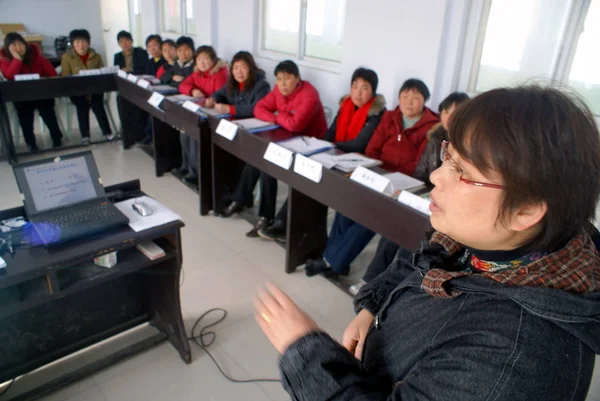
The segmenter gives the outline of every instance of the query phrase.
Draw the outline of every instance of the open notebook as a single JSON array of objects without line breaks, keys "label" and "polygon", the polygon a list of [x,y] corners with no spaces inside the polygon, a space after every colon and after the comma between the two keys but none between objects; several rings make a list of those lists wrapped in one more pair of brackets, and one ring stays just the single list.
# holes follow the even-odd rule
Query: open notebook
[{"label": "open notebook", "polygon": [[337,155],[333,155],[329,153],[318,153],[311,156],[312,159],[320,163],[327,168],[335,168],[348,173],[353,171],[360,166],[368,168],[380,165],[382,162],[378,160],[369,158],[359,153],[349,153]]},{"label": "open notebook", "polygon": [[281,127],[279,125],[254,118],[249,118],[245,119],[242,119],[231,121],[235,124],[251,133],[257,133],[276,129]]},{"label": "open notebook", "polygon": [[329,150],[335,147],[331,142],[312,137],[302,136],[298,136],[293,138],[279,142],[278,144],[283,147],[296,153],[299,153],[305,156],[309,156]]}]

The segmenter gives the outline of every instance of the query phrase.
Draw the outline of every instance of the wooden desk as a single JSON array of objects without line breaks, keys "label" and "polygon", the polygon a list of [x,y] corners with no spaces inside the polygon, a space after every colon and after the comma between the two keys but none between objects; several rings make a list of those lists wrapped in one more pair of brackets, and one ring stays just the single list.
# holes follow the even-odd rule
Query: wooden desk
[{"label": "wooden desk", "polygon": [[286,272],[292,272],[308,259],[322,256],[327,240],[326,222],[327,208],[331,208],[390,240],[408,249],[418,249],[420,242],[429,226],[429,219],[424,215],[400,203],[396,200],[371,190],[349,179],[341,171],[324,169],[321,182],[317,184],[295,173],[292,168],[285,170],[265,160],[263,156],[270,141],[278,141],[291,137],[289,133],[283,130],[270,131],[258,134],[251,134],[241,128],[232,142],[214,132],[219,120],[211,119],[209,125],[213,131],[213,194],[215,201],[238,183],[240,167],[239,159],[284,182],[289,186],[289,194],[286,257]]},{"label": "wooden desk", "polygon": [[[35,390],[34,395],[41,395],[103,368],[127,356],[167,339],[179,353],[184,362],[191,363],[191,354],[182,319],[179,294],[180,275],[182,262],[181,233],[182,221],[177,221],[137,233],[126,226],[98,235],[66,244],[56,248],[37,247],[28,249],[16,249],[14,256],[6,252],[2,255],[8,265],[0,274],[0,293],[2,297],[0,308],[0,382],[6,381],[144,323],[148,322],[161,332],[154,337],[88,366],[75,373]],[[154,240],[167,252],[165,257],[152,261],[136,249],[134,245],[145,240]],[[92,261],[93,257],[118,250],[118,264],[110,269],[95,266]],[[125,192],[139,190],[139,180],[105,188],[108,192],[120,190]],[[0,220],[24,214],[23,207],[0,212]]]},{"label": "wooden desk", "polygon": [[2,143],[4,154],[11,164],[17,162],[17,157],[14,145],[12,131],[10,126],[6,104],[9,102],[47,99],[60,97],[81,96],[116,91],[117,87],[115,75],[111,74],[104,74],[106,75],[86,76],[54,77],[28,81],[8,81],[0,82],[0,139]]}]

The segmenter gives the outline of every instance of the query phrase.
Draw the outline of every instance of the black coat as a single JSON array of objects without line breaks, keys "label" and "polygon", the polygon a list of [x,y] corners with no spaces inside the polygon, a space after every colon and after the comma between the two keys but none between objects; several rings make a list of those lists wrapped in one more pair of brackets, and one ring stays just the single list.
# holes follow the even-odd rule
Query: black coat
[{"label": "black coat", "polygon": [[[133,69],[132,73],[135,75],[141,75],[147,73],[147,65],[149,61],[148,57],[148,53],[143,48],[139,47],[134,47],[133,52]],[[114,57],[114,65],[120,68],[125,68],[125,58],[122,51],[115,54]]]},{"label": "black coat", "polygon": [[270,86],[263,74],[257,76],[257,80],[249,92],[245,90],[241,93],[237,87],[232,94],[229,93],[227,83],[213,94],[211,96],[218,103],[227,104],[235,107],[235,118],[246,118],[253,117],[255,105],[270,92]]},{"label": "black coat", "polygon": [[165,65],[165,72],[160,78],[161,83],[170,85],[176,88],[178,88],[181,82],[177,82],[173,80],[174,75],[179,75],[185,78],[192,74],[194,66],[194,61],[190,60],[189,62],[181,66],[178,60],[172,65]]},{"label": "black coat", "polygon": [[161,56],[158,61],[155,62],[153,58],[149,58],[146,65],[146,72],[144,73],[151,75],[156,76],[159,68],[164,65],[166,66],[167,65],[167,61]]},{"label": "black coat", "polygon": [[426,148],[421,157],[415,169],[413,176],[418,179],[430,184],[429,177],[432,172],[441,166],[441,161],[440,157],[441,151],[441,145],[443,140],[448,140],[448,134],[441,123],[432,128],[428,134],[428,142]]}]

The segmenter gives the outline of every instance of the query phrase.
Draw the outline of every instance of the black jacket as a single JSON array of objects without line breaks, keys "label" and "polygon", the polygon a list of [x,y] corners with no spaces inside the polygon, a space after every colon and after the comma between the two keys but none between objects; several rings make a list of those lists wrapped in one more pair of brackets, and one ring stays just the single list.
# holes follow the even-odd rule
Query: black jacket
[{"label": "black jacket", "polygon": [[[148,58],[148,53],[143,48],[139,47],[133,47],[133,69],[132,73],[135,75],[140,75],[145,74],[147,70]],[[122,51],[115,54],[114,57],[114,65],[120,68],[125,67],[125,58]]]},{"label": "black jacket", "polygon": [[229,94],[228,85],[226,84],[210,96],[218,103],[227,104],[235,107],[235,118],[244,118],[253,117],[254,113],[254,108],[257,103],[270,92],[270,85],[266,80],[264,74],[260,74],[257,78],[257,80],[249,92],[245,90],[240,93],[239,88],[235,88],[233,94]]},{"label": "black jacket", "polygon": [[428,142],[426,148],[421,157],[415,169],[413,176],[418,179],[430,184],[429,177],[433,171],[440,167],[441,163],[440,155],[441,153],[441,145],[443,140],[448,140],[448,133],[443,127],[441,123],[433,127],[428,133]]},{"label": "black jacket", "polygon": [[161,56],[159,60],[155,62],[153,58],[152,57],[148,59],[146,66],[146,72],[144,73],[151,75],[156,76],[157,72],[160,67],[164,65],[166,66],[167,65],[167,61]]},{"label": "black jacket", "polygon": [[194,61],[193,59],[186,63],[182,65],[178,60],[172,66],[165,65],[165,72],[160,78],[161,83],[170,85],[176,88],[178,88],[181,82],[177,82],[173,80],[173,76],[177,75],[181,75],[185,78],[192,74],[194,67]]},{"label": "black jacket", "polygon": [[[376,95],[376,98],[371,107],[368,113],[367,119],[359,134],[355,139],[348,141],[336,143],[336,147],[341,150],[348,153],[353,152],[364,153],[367,145],[380,121],[381,118],[386,109],[385,106],[385,98],[381,95]],[[339,111],[333,122],[327,131],[324,139],[330,142],[334,142],[335,138],[337,121],[339,115]],[[340,105],[346,98],[347,96],[340,100]]]}]

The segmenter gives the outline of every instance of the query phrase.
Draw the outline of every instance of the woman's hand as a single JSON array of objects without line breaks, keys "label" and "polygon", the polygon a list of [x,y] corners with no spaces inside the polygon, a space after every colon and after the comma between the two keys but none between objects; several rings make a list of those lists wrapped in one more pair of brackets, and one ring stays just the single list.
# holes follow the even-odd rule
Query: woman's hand
[{"label": "woman's hand", "polygon": [[309,333],[319,330],[316,322],[297,306],[285,293],[275,286],[271,284],[267,284],[267,290],[261,290],[255,300],[255,317],[258,324],[275,348],[282,354],[292,344]]},{"label": "woman's hand", "polygon": [[202,98],[206,96],[204,94],[201,90],[197,89],[193,89],[191,93],[192,97],[198,98]]},{"label": "woman's hand", "polygon": [[184,77],[180,75],[174,75],[172,78],[173,81],[178,82],[182,82],[184,79]]},{"label": "woman's hand", "polygon": [[22,57],[21,56],[18,52],[13,49],[9,49],[10,53],[14,59],[16,59],[20,61],[22,61]]},{"label": "woman's hand", "polygon": [[346,329],[343,335],[343,346],[354,355],[356,359],[361,359],[362,355],[365,338],[370,327],[375,317],[366,309],[362,309],[356,317],[351,322]]},{"label": "woman's hand", "polygon": [[215,110],[220,113],[225,114],[230,114],[230,106],[226,104],[216,104],[215,106]]},{"label": "woman's hand", "polygon": [[211,108],[215,107],[216,103],[215,99],[211,97],[210,97],[205,100],[205,105],[203,106],[207,108]]}]

